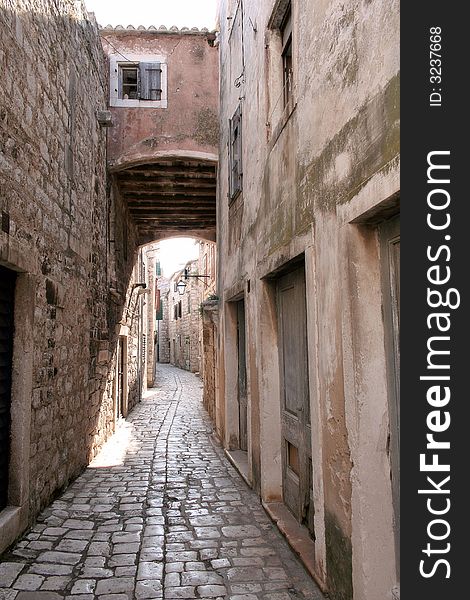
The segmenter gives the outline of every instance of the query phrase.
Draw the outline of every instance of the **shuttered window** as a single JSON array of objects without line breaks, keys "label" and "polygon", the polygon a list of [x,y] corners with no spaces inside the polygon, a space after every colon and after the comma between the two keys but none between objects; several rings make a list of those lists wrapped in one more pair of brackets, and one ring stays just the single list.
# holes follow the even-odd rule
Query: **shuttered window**
[{"label": "shuttered window", "polygon": [[134,65],[127,66],[120,66],[119,91],[119,97],[122,99],[138,99],[138,90],[139,74],[138,67]]},{"label": "shuttered window", "polygon": [[140,81],[140,100],[152,100],[157,101],[161,100],[162,93],[161,74],[161,64],[157,62],[153,63],[141,62],[143,63],[139,63]]},{"label": "shuttered window", "polygon": [[162,98],[162,72],[161,63],[157,62],[139,62],[137,63],[125,63],[119,65],[118,98],[124,100],[133,100],[160,101]]},{"label": "shuttered window", "polygon": [[283,84],[284,106],[285,106],[292,100],[293,80],[293,69],[292,46],[292,23],[291,8],[290,3],[283,22],[281,26],[282,44],[283,77]]},{"label": "shuttered window", "polygon": [[156,289],[155,296],[155,302],[156,320],[163,320],[163,302],[161,296],[161,291],[158,289]]},{"label": "shuttered window", "polygon": [[233,117],[230,121],[230,128],[229,169],[230,170],[229,177],[230,199],[234,199],[242,190],[242,177],[243,173],[242,168],[242,114],[241,103],[237,109]]}]

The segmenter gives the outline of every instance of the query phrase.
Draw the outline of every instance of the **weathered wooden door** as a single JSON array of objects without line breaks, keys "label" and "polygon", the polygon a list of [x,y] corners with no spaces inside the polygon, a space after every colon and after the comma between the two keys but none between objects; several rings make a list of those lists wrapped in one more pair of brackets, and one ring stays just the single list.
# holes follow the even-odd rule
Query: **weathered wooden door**
[{"label": "weathered wooden door", "polygon": [[307,339],[306,328],[306,303],[305,272],[303,266],[279,278],[277,286],[280,362],[281,404],[281,417],[283,488],[284,501],[299,522],[307,526],[313,535],[313,507],[311,432],[309,394]]},{"label": "weathered wooden door", "polygon": [[16,273],[0,266],[0,511],[8,504],[9,465],[10,449],[11,409],[11,388],[14,312],[14,294],[16,279]]},{"label": "weathered wooden door", "polygon": [[244,451],[248,451],[247,432],[247,393],[246,370],[246,338],[245,315],[245,305],[244,300],[237,301],[237,337],[238,359],[238,392],[239,414],[239,448]]},{"label": "weathered wooden door", "polygon": [[382,290],[385,342],[386,350],[388,383],[389,414],[390,429],[389,434],[389,445],[394,512],[395,528],[395,543],[397,555],[397,574],[399,578],[399,563],[400,497],[400,470],[399,466],[400,444],[400,363],[399,329],[400,321],[400,225],[399,216],[386,222],[380,226]]}]

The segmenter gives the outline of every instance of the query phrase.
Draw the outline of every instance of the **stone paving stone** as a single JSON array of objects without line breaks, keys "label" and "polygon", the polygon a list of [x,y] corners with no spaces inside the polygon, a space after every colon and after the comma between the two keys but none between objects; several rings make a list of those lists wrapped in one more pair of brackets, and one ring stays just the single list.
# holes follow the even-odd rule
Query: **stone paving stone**
[{"label": "stone paving stone", "polygon": [[10,562],[0,563],[0,587],[4,587],[7,588],[11,586],[22,570],[25,565],[24,563]]},{"label": "stone paving stone", "polygon": [[73,571],[72,565],[61,565],[50,563],[43,563],[35,562],[28,568],[28,572],[35,574],[46,575],[71,575]]},{"label": "stone paving stone", "polygon": [[158,386],[148,393],[123,424],[129,440],[124,456],[120,447],[118,461],[112,453],[117,451],[112,439],[83,474],[39,516],[38,521],[9,552],[0,557],[0,600],[178,600],[210,599],[217,600],[325,600],[264,511],[257,496],[246,486],[213,438],[213,427],[202,407],[201,381],[192,374],[167,365],[158,365]]},{"label": "stone paving stone", "polygon": [[140,562],[138,567],[137,574],[137,580],[161,580],[163,576],[163,565],[160,563],[144,562]]},{"label": "stone paving stone", "polygon": [[36,591],[22,591],[16,596],[16,600],[62,600],[64,597],[55,592],[51,592],[45,591],[46,592]]},{"label": "stone paving stone", "polygon": [[41,586],[45,578],[42,576],[31,574],[25,574],[19,576],[16,580],[13,586],[15,589],[22,590],[38,590]]},{"label": "stone paving stone", "polygon": [[195,587],[180,587],[178,588],[170,588],[165,591],[165,599],[196,599],[195,591]]},{"label": "stone paving stone", "polygon": [[224,596],[226,593],[226,587],[219,585],[203,585],[197,587],[198,597],[203,598],[216,598],[219,596]]},{"label": "stone paving stone", "polygon": [[17,590],[13,590],[8,588],[1,588],[0,586],[0,600],[14,600],[19,592]]},{"label": "stone paving stone", "polygon": [[96,585],[96,580],[88,579],[90,580],[84,579],[75,582],[71,590],[71,594],[82,594],[93,593]]},{"label": "stone paving stone", "polygon": [[96,586],[95,593],[98,596],[105,594],[116,593],[120,593],[132,591],[135,587],[135,583],[133,578],[123,578],[113,577],[108,579],[98,581]]},{"label": "stone paving stone", "polygon": [[52,591],[65,590],[69,584],[72,578],[57,576],[50,576],[46,577],[40,588],[42,590],[48,591]]}]

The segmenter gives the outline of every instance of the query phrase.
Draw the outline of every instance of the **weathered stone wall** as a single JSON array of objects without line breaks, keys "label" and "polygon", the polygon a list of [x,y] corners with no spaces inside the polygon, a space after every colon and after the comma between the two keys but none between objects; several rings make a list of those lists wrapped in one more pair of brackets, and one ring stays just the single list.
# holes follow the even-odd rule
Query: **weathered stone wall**
[{"label": "weathered stone wall", "polygon": [[217,294],[216,275],[217,271],[216,258],[216,244],[208,241],[199,241],[198,273],[209,276],[204,279],[201,296],[201,306],[202,318],[200,323],[199,340],[201,351],[201,377],[203,381],[203,402],[215,425],[216,422],[216,412],[215,408],[216,396],[216,376],[217,362],[216,358],[217,346],[218,301],[216,300]]},{"label": "weathered stone wall", "polygon": [[201,341],[202,355],[203,403],[211,418],[215,426],[216,423],[216,393],[217,371],[217,326],[219,318],[217,300],[208,300],[202,303],[202,336]]},{"label": "weathered stone wall", "polygon": [[[238,436],[236,337],[233,303],[244,296],[246,306],[250,476],[265,500],[282,498],[280,398],[276,277],[298,258],[305,263],[309,365],[310,407],[312,416],[313,488],[315,511],[315,570],[317,578],[337,600],[363,600],[389,596],[396,581],[394,526],[387,441],[389,422],[381,299],[379,235],[376,223],[390,216],[390,203],[399,190],[399,51],[399,3],[374,0],[292,2],[293,46],[293,97],[284,105],[282,55],[280,25],[287,0],[220,1],[220,46],[221,126],[218,203],[218,260],[222,301],[220,331],[222,352],[217,413],[224,416],[226,446]],[[231,202],[229,196],[229,121],[241,104],[243,191]]]},{"label": "weathered stone wall", "polygon": [[147,274],[148,288],[149,292],[145,301],[147,305],[147,355],[146,372],[147,388],[153,387],[154,383],[155,367],[156,358],[155,353],[156,319],[156,287],[157,283],[156,266],[159,254],[158,245],[151,244],[143,248],[147,261]]},{"label": "weathered stone wall", "polygon": [[[106,193],[106,133],[98,123],[97,112],[107,108],[107,80],[104,55],[97,27],[80,4],[71,0],[0,0],[0,69],[3,81],[0,99],[0,210],[3,218],[0,236],[0,264],[18,272],[15,350],[16,361],[13,366],[12,480],[22,473],[23,483],[20,492],[12,485],[11,504],[22,507],[22,519],[8,530],[10,538],[18,533],[54,495],[82,470],[114,428],[114,415],[111,360],[114,356],[117,331],[134,254],[132,225],[128,229],[126,209]],[[19,334],[23,320],[31,325],[25,336]],[[111,237],[111,227],[117,228],[117,235]],[[25,289],[28,298],[18,296]]]},{"label": "weathered stone wall", "polygon": [[157,285],[160,292],[160,299],[162,306],[162,319],[157,322],[159,353],[159,362],[164,363],[170,363],[170,351],[169,328],[169,280],[164,277],[159,277],[157,283]]},{"label": "weathered stone wall", "polygon": [[147,382],[145,375],[145,368],[147,360],[147,345],[148,341],[147,328],[147,295],[144,287],[139,284],[148,284],[146,259],[144,251],[140,249],[137,255],[126,297],[127,298],[125,316],[123,322],[127,328],[127,341],[128,345],[127,368],[128,385],[127,398],[128,410],[132,409],[135,404],[140,401],[142,392],[146,389]]},{"label": "weathered stone wall", "polygon": [[[188,278],[185,293],[181,296],[174,286],[183,278],[183,270],[174,274],[170,280],[169,291],[169,337],[171,346],[170,359],[171,364],[195,373],[200,373],[201,363],[200,330],[202,317],[200,307],[202,282],[194,278]],[[181,318],[174,318],[174,307],[181,301]],[[188,262],[187,266],[194,274],[197,270],[198,260]]]}]

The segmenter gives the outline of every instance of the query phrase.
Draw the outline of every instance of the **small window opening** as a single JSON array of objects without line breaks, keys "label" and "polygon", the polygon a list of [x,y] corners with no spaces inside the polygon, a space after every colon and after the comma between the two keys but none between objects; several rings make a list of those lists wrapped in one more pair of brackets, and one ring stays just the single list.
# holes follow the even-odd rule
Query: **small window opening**
[{"label": "small window opening", "polygon": [[121,92],[120,99],[138,99],[138,76],[139,70],[137,66],[120,66],[121,83]]},{"label": "small window opening", "polygon": [[292,48],[292,24],[291,5],[289,5],[284,18],[280,29],[282,38],[282,51],[283,73],[284,107],[291,101],[293,93],[293,71]]},{"label": "small window opening", "polygon": [[300,475],[300,463],[299,452],[298,448],[289,442],[287,442],[287,451],[288,465],[293,472],[298,476]]},{"label": "small window opening", "polygon": [[242,191],[242,180],[243,176],[242,163],[242,116],[241,103],[237,109],[233,117],[230,121],[230,144],[229,151],[230,171],[229,176],[230,198],[233,199]]}]

